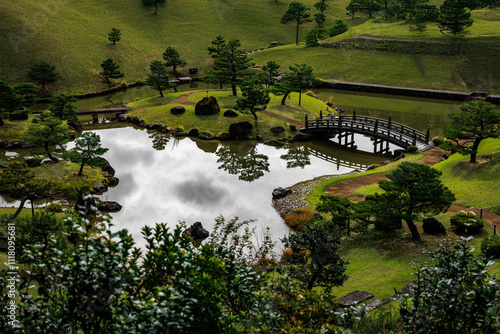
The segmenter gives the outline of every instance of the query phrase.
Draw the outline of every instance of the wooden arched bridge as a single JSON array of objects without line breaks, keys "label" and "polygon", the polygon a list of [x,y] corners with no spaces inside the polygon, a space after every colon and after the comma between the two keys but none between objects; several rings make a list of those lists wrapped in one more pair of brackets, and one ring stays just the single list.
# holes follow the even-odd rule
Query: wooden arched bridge
[{"label": "wooden arched bridge", "polygon": [[306,114],[304,127],[300,128],[300,131],[305,133],[336,134],[341,145],[354,147],[354,133],[362,134],[372,137],[374,142],[374,153],[385,153],[389,151],[389,142],[405,149],[412,145],[416,146],[421,152],[431,147],[429,144],[429,128],[426,133],[405,125],[391,121],[391,116],[388,120],[367,116],[357,116],[354,110],[352,115],[346,115],[344,114],[323,116],[321,112],[319,118],[315,120],[309,121]]}]

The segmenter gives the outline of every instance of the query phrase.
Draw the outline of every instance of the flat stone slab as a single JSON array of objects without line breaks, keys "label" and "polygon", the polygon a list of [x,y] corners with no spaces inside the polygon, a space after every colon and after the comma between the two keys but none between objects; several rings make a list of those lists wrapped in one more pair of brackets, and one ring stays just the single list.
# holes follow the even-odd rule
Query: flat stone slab
[{"label": "flat stone slab", "polygon": [[411,289],[417,284],[413,283],[410,283],[398,291],[399,292],[395,294],[390,297],[390,299],[395,300],[399,299],[403,299],[404,298],[400,295],[406,294],[413,295],[413,291]]},{"label": "flat stone slab", "polygon": [[374,298],[374,299],[367,303],[365,307],[366,310],[369,311],[373,310],[385,303],[388,301],[384,300],[383,300],[379,298]]},{"label": "flat stone slab", "polygon": [[374,296],[373,294],[363,291],[358,290],[353,292],[352,292],[340,298],[339,299],[340,305],[343,307],[348,307],[354,304],[354,303],[358,303],[370,298],[373,298]]}]

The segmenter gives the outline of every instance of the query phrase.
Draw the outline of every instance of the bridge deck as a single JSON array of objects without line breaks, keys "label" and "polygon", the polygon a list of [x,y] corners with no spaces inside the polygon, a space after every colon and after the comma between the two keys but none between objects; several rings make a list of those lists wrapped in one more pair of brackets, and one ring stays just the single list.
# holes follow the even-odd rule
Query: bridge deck
[{"label": "bridge deck", "polygon": [[80,115],[84,115],[103,114],[118,114],[125,113],[131,110],[132,110],[132,108],[126,107],[118,107],[114,108],[108,108],[92,109],[78,110],[77,114]]},{"label": "bridge deck", "polygon": [[358,116],[354,115],[331,115],[311,121],[307,121],[304,127],[300,128],[301,132],[309,133],[320,132],[346,132],[357,133],[372,136],[389,142],[402,147],[406,148],[411,145],[415,145],[422,151],[429,148],[429,130],[425,133],[405,125],[387,120],[377,118],[368,116]]}]

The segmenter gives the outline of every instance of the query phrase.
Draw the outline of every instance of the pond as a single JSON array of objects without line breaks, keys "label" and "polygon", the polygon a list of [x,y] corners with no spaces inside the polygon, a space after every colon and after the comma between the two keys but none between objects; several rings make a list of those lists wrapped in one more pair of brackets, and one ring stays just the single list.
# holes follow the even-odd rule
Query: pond
[{"label": "pond", "polygon": [[[272,206],[272,192],[274,188],[288,186],[323,175],[337,175],[365,169],[370,165],[383,162],[390,157],[371,154],[372,145],[368,137],[356,136],[356,145],[367,152],[344,150],[327,141],[288,144],[279,148],[258,143],[254,141],[234,142],[205,141],[188,138],[179,139],[157,132],[118,123],[110,118],[103,123],[95,125],[86,124],[86,130],[94,131],[100,135],[103,146],[110,149],[104,156],[116,170],[120,183],[101,196],[102,200],[118,201],[123,207],[121,211],[111,214],[114,229],[126,228],[141,245],[142,239],[140,232],[142,226],[162,221],[172,226],[183,220],[189,225],[199,220],[210,231],[216,217],[222,214],[227,220],[237,216],[242,220],[256,219],[250,226],[256,226],[259,231],[268,226],[274,240],[278,240],[289,231]],[[345,109],[347,113],[355,109],[358,113],[386,118],[391,115],[393,121],[403,123],[425,131],[427,127],[431,127],[431,136],[439,135],[443,125],[447,123],[447,114],[456,110],[459,103],[422,99],[411,99],[373,94],[364,94],[323,90],[314,91],[320,98],[327,99],[333,94],[335,104]],[[78,101],[78,109],[116,106],[128,101],[156,94],[148,86],[104,96]],[[0,159],[1,163],[21,157],[27,152],[20,151],[7,152]],[[16,206],[15,202],[0,199],[0,206]],[[204,88],[185,85],[186,90]]]}]

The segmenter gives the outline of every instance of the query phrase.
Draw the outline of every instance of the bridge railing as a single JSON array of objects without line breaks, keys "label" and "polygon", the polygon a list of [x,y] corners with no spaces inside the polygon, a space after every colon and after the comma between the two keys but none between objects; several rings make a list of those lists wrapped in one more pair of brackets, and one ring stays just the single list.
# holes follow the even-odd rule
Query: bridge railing
[{"label": "bridge railing", "polygon": [[389,116],[389,120],[385,120],[369,116],[358,116],[354,115],[329,115],[324,118],[320,116],[320,118],[309,122],[306,118],[305,127],[307,129],[325,129],[352,130],[388,139],[393,139],[407,144],[408,145],[416,145],[416,141],[428,143],[429,139],[429,128],[426,133],[396,122],[392,122]]}]

